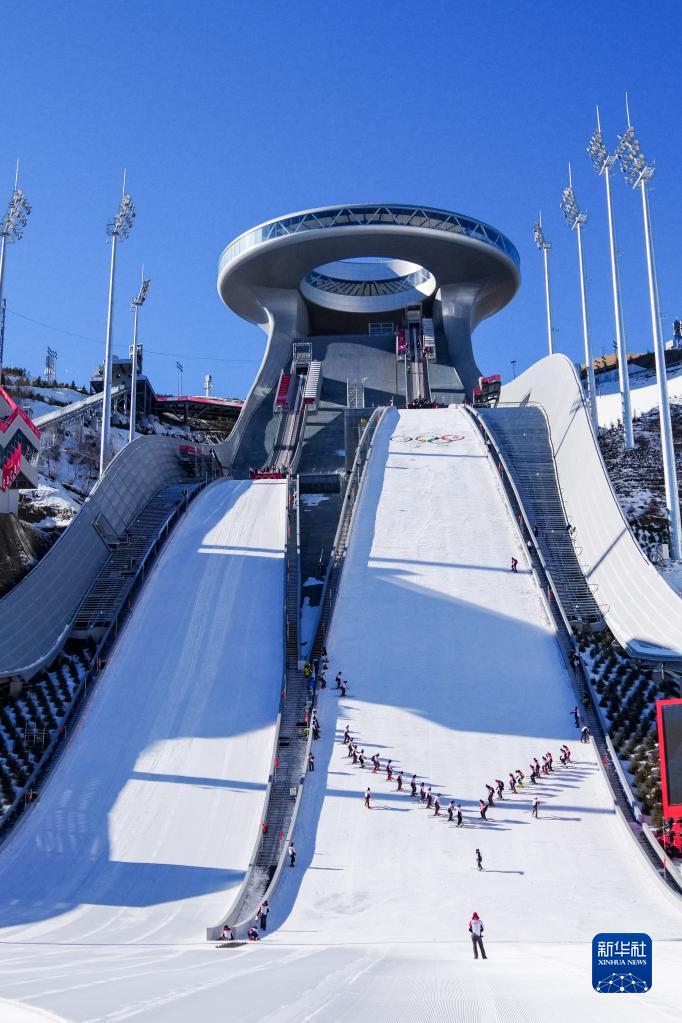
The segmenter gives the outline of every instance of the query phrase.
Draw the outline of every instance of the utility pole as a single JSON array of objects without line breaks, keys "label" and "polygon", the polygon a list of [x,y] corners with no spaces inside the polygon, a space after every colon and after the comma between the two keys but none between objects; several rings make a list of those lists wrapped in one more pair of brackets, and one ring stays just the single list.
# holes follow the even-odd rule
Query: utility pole
[{"label": "utility pole", "polygon": [[552,244],[545,239],[542,229],[542,218],[540,212],[538,222],[534,225],[533,232],[533,236],[538,249],[543,253],[545,285],[546,309],[547,332],[548,340],[548,354],[553,355],[553,332],[551,308],[549,268],[549,251]]},{"label": "utility pole", "polygon": [[654,347],[658,390],[661,445],[670,536],[670,556],[676,561],[682,559],[682,532],[677,477],[668,391],[664,344],[660,316],[660,306],[647,186],[654,173],[654,164],[648,162],[641,150],[639,141],[632,126],[626,96],[627,130],[619,138],[616,154],[627,184],[635,190],[639,189],[641,194],[644,228],[652,333]]},{"label": "utility pole", "polygon": [[610,177],[611,169],[616,161],[616,153],[611,154],[604,142],[601,129],[599,111],[597,106],[597,127],[589,141],[587,150],[595,170],[599,175],[604,176],[607,204],[611,273],[619,380],[625,448],[630,449],[635,447],[633,431],[627,351],[623,320],[620,277],[617,255]]},{"label": "utility pole", "polygon": [[109,460],[109,444],[111,409],[111,395],[113,307],[117,243],[128,238],[136,212],[131,199],[125,190],[125,172],[124,172],[122,196],[115,219],[108,224],[107,232],[111,237],[112,248],[110,266],[105,353],[103,372],[103,392],[101,437],[99,471],[100,477],[104,472]]}]

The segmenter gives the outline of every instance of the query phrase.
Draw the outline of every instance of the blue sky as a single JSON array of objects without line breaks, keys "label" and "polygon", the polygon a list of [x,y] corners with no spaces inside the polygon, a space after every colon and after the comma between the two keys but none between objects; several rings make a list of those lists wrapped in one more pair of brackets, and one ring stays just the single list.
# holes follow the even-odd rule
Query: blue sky
[{"label": "blue sky", "polygon": [[[582,349],[576,245],[557,207],[572,159],[576,196],[591,216],[584,239],[595,353],[611,349],[613,334],[603,182],[594,174],[585,152],[598,101],[607,141],[624,129],[624,91],[629,89],[633,119],[645,152],[658,162],[652,201],[664,326],[682,315],[679,275],[682,228],[679,45],[682,17],[678,3],[661,0],[647,7],[632,2],[488,3],[339,0],[335,3],[147,0],[140,2],[25,2],[19,11],[5,0],[0,9],[3,39],[3,100],[0,201],[9,199],[17,156],[21,158],[21,183],[34,208],[23,240],[8,251],[5,292],[7,298],[6,361],[41,370],[47,343],[59,351],[58,375],[84,382],[103,353],[109,253],[105,229],[118,204],[123,167],[138,213],[130,238],[119,249],[114,337],[115,351],[126,351],[133,327],[129,303],[136,291],[142,263],[153,284],[140,322],[146,369],[159,392],[176,390],[176,357],[185,364],[185,390],[199,391],[205,372],[212,372],[217,394],[244,396],[258,366],[265,336],[222,306],[215,291],[219,252],[233,237],[262,220],[299,209],[338,202],[417,202],[472,214],[502,229],[520,249],[523,281],[520,293],[507,309],[477,329],[474,345],[483,370],[509,376],[513,357],[519,370],[546,352],[542,263],[531,236],[539,208],[551,249],[557,348],[578,359]],[[614,192],[624,285],[626,329],[630,350],[648,350],[650,338],[640,204],[617,174]]]}]

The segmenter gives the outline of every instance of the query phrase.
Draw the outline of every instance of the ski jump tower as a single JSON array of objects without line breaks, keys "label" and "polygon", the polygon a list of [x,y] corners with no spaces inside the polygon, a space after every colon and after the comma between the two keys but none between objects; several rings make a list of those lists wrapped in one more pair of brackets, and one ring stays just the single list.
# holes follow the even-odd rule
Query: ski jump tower
[{"label": "ski jump tower", "polygon": [[[219,261],[218,290],[223,302],[240,316],[262,327],[269,338],[262,363],[234,433],[222,447],[221,457],[239,469],[268,455],[267,425],[282,373],[290,364],[294,341],[311,341],[312,359],[321,362],[322,404],[346,407],[351,386],[361,386],[365,405],[395,403],[402,406],[417,394],[446,405],[470,397],[480,375],[470,337],[477,324],[507,305],[520,285],[519,256],[513,244],[497,229],[468,216],[432,208],[406,205],[349,205],[313,209],[274,219],[243,233],[226,247]],[[419,345],[428,359],[427,382],[413,384],[400,365],[395,339],[407,325],[406,308],[417,308],[422,330]],[[431,336],[432,348],[421,341]]]}]

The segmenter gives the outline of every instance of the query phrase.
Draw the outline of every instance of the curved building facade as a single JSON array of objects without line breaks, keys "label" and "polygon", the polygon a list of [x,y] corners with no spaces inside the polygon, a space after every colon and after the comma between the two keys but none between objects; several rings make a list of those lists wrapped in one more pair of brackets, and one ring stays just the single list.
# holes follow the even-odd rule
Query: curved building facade
[{"label": "curved building facade", "polygon": [[[219,260],[218,291],[225,304],[242,317],[261,326],[269,337],[263,361],[235,431],[221,453],[238,470],[268,461],[279,425],[271,413],[282,371],[290,365],[294,341],[309,341],[312,360],[320,363],[322,383],[318,414],[337,414],[346,407],[352,387],[366,406],[388,403],[405,404],[418,393],[442,405],[460,401],[474,389],[480,375],[470,337],[477,324],[508,304],[520,283],[519,256],[513,244],[498,230],[474,218],[426,206],[356,204],[313,209],[274,219],[243,233],[226,247]],[[416,309],[434,343],[422,376],[429,381],[413,386],[407,368],[396,355],[396,336],[405,329],[407,308]]]}]

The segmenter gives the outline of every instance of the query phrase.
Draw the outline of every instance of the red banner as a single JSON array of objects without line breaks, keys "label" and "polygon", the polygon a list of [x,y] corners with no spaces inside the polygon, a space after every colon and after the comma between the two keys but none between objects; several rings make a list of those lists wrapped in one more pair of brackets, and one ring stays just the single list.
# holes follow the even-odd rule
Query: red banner
[{"label": "red banner", "polygon": [[22,451],[19,443],[12,453],[7,459],[3,465],[2,470],[2,478],[1,487],[3,491],[7,491],[19,474],[20,470]]}]

